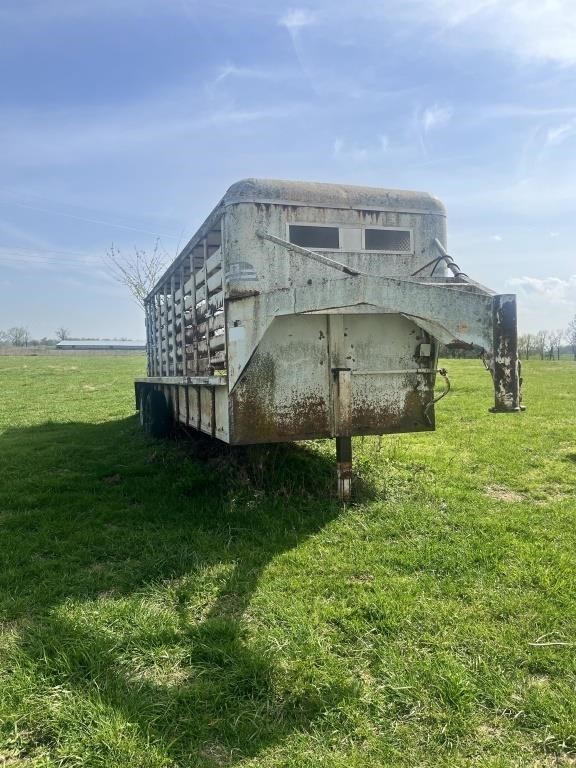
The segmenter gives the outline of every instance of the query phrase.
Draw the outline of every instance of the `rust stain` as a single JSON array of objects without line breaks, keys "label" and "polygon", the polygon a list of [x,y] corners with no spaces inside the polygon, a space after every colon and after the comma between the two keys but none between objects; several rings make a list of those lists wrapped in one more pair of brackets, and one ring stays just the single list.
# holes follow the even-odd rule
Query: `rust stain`
[{"label": "rust stain", "polygon": [[277,384],[276,365],[272,355],[257,352],[252,359],[251,364],[230,395],[231,431],[234,443],[264,443],[317,438],[330,436],[330,422],[327,402],[322,394],[287,398],[280,408],[274,403],[274,395]]},{"label": "rust stain", "polygon": [[398,409],[383,404],[379,407],[378,405],[363,403],[353,403],[352,414],[352,435],[371,434],[375,435],[421,431],[434,431],[433,415],[431,424],[426,418],[425,409],[431,398],[430,392],[426,389],[413,388],[406,393],[402,405]]}]

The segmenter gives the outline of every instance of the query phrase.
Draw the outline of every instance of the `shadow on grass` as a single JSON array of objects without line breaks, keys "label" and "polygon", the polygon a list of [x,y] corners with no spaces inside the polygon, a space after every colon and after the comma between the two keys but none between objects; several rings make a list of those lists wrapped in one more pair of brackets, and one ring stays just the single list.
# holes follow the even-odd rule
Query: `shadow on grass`
[{"label": "shadow on grass", "polygon": [[[119,713],[171,761],[184,765],[230,764],[257,753],[296,729],[307,729],[321,712],[352,693],[316,685],[292,687],[285,675],[278,676],[271,651],[250,633],[245,614],[264,569],[272,560],[321,530],[341,509],[333,498],[334,460],[307,448],[292,445],[232,453],[203,440],[181,443],[153,443],[142,436],[134,419],[98,424],[67,423],[9,430],[0,437],[0,525],[10,546],[3,548],[0,587],[1,619],[20,630],[18,652],[30,661],[42,686],[72,690],[80,708],[101,701]],[[142,659],[159,659],[166,648],[178,659],[165,680],[153,669],[149,675]],[[47,743],[61,742],[58,722],[47,715],[40,727]],[[29,722],[30,733],[38,733],[39,723]],[[20,721],[27,722],[24,703]]]}]

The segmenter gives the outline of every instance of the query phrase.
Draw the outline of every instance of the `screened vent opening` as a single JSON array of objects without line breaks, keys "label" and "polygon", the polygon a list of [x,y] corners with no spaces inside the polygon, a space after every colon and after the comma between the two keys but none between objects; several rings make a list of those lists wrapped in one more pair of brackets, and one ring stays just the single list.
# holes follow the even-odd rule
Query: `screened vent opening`
[{"label": "screened vent opening", "polygon": [[411,234],[409,230],[365,229],[365,250],[377,250],[409,253],[412,251],[411,244]]},{"label": "screened vent opening", "polygon": [[334,227],[318,226],[290,225],[289,230],[290,242],[294,244],[309,248],[322,248],[339,249],[340,245],[339,238],[339,227]]}]

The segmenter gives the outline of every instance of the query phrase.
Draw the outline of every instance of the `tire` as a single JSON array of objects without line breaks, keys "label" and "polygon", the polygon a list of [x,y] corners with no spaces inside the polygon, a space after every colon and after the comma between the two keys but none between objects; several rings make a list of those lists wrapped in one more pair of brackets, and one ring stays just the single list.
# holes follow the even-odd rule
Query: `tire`
[{"label": "tire", "polygon": [[158,439],[162,439],[168,437],[172,431],[173,421],[171,412],[163,392],[156,390],[150,390],[142,394],[141,403],[140,418],[145,433],[151,437]]}]

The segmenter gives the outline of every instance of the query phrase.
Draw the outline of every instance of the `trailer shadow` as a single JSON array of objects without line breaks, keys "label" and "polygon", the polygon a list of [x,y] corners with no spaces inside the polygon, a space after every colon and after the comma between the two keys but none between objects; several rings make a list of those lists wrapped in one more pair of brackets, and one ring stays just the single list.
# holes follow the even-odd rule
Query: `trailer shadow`
[{"label": "trailer shadow", "polygon": [[[341,510],[330,494],[333,481],[332,459],[299,446],[284,446],[238,458],[223,452],[207,453],[201,442],[194,444],[152,443],[141,435],[133,418],[100,424],[62,423],[8,430],[0,438],[0,525],[5,546],[0,574],[0,604],[5,625],[18,638],[14,652],[35,670],[38,686],[68,691],[89,712],[92,702],[102,702],[136,727],[143,740],[176,765],[229,765],[256,754],[296,730],[307,730],[324,711],[354,693],[344,688],[327,690],[313,683],[295,693],[286,672],[278,673],[272,650],[251,633],[246,614],[264,571],[271,561],[322,530]],[[41,732],[44,745],[63,743],[55,721],[29,722],[24,701],[17,716],[33,735]],[[168,669],[159,664],[165,651],[173,660]]]}]

